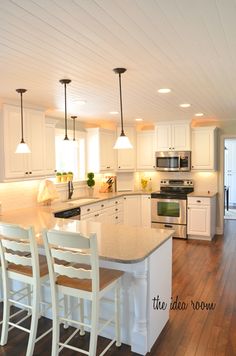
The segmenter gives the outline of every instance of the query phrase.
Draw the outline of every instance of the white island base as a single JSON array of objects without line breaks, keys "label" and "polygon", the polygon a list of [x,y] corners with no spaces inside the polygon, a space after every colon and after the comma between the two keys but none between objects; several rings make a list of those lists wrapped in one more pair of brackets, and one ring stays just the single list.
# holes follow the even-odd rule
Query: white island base
[{"label": "white island base", "polygon": [[[99,266],[114,269],[118,269],[126,272],[122,278],[121,301],[121,338],[122,342],[131,346],[131,351],[144,355],[149,352],[167,322],[169,318],[169,309],[171,298],[172,270],[172,237],[166,241],[156,250],[144,260],[138,263],[122,263],[106,261],[101,261]],[[167,303],[167,308],[164,310],[153,310],[153,298],[159,296],[161,302]],[[115,331],[109,329],[101,335],[111,339]],[[100,315],[107,314],[103,308]]]}]

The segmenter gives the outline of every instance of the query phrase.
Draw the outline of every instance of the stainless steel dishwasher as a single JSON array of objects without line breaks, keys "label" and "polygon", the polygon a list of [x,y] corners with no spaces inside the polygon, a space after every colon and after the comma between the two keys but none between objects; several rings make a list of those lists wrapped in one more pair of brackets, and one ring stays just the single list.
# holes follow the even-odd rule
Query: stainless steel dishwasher
[{"label": "stainless steel dishwasher", "polygon": [[54,217],[59,218],[69,219],[80,220],[80,214],[81,210],[80,207],[76,207],[78,208],[73,208],[64,210],[62,211],[56,212],[54,213]]}]

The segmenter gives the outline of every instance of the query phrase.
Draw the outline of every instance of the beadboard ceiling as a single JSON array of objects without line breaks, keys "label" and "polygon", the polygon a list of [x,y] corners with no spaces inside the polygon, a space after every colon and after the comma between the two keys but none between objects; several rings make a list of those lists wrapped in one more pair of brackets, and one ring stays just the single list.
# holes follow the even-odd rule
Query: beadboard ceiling
[{"label": "beadboard ceiling", "polygon": [[[117,122],[119,115],[112,116],[109,111],[119,111],[118,76],[111,70],[116,67],[125,67],[128,71],[122,75],[123,101],[125,122],[134,122],[134,118],[143,118],[144,122],[156,122],[166,120],[193,119],[196,112],[204,112],[204,120],[231,120],[236,118],[236,0],[65,0],[0,0],[0,7],[0,97],[2,102],[17,101],[18,97],[14,89],[22,87],[28,89],[24,97],[25,105],[32,105],[45,108],[51,116],[63,116],[64,95],[63,88],[58,79],[68,78],[73,81],[67,86],[69,114],[75,114],[85,121],[109,120]],[[172,92],[166,95],[157,93],[158,88],[171,88]],[[178,106],[182,103],[190,103],[192,107],[183,109]],[[85,105],[76,105],[75,100],[87,100]]]}]

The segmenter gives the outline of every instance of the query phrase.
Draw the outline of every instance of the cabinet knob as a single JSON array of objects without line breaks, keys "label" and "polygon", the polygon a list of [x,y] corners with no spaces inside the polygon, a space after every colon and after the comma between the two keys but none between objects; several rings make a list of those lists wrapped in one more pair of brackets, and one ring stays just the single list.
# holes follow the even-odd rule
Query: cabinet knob
[{"label": "cabinet knob", "polygon": [[32,172],[29,172],[29,174],[32,174]]},{"label": "cabinet knob", "polygon": [[95,217],[98,217],[99,215],[100,214],[95,214]]},{"label": "cabinet knob", "polygon": [[110,166],[107,166],[107,169],[110,169]]},{"label": "cabinet knob", "polygon": [[57,171],[55,168],[54,172],[56,173]]},{"label": "cabinet knob", "polygon": [[201,203],[201,200],[197,200],[197,203]]},{"label": "cabinet knob", "polygon": [[115,201],[115,204],[118,204],[118,201]]},{"label": "cabinet knob", "polygon": [[118,208],[116,208],[115,211],[118,211]]},{"label": "cabinet knob", "polygon": [[88,208],[87,211],[90,211],[90,208]]},{"label": "cabinet knob", "polygon": [[118,219],[118,216],[116,216],[115,219]]},{"label": "cabinet knob", "polygon": [[119,166],[118,168],[120,169],[122,167]]},{"label": "cabinet knob", "polygon": [[26,175],[30,174],[28,173],[30,172],[25,172]]},{"label": "cabinet knob", "polygon": [[151,198],[152,197],[148,197],[149,201]]},{"label": "cabinet knob", "polygon": [[171,147],[169,147],[169,150],[171,150]]},{"label": "cabinet knob", "polygon": [[124,197],[124,200],[126,200],[126,197]]},{"label": "cabinet knob", "polygon": [[101,207],[104,207],[104,204],[101,204]]},{"label": "cabinet knob", "polygon": [[194,166],[191,167],[194,168]]}]

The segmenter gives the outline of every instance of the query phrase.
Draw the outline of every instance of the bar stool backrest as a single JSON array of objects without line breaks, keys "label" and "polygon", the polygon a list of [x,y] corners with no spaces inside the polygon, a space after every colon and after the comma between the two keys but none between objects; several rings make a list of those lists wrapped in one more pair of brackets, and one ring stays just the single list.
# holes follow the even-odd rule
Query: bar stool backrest
[{"label": "bar stool backrest", "polygon": [[65,276],[71,278],[91,280],[92,286],[92,292],[98,293],[99,289],[99,269],[97,245],[97,241],[96,234],[92,234],[88,237],[82,235],[78,233],[54,230],[44,230],[43,235],[44,242],[48,264],[50,279],[53,277],[54,284],[58,275]]},{"label": "bar stool backrest", "polygon": [[33,227],[25,229],[17,225],[10,224],[4,223],[0,223],[0,251],[3,274],[6,273],[8,267],[8,263],[12,263],[16,265],[27,266],[32,268],[32,277],[39,280],[39,260],[38,253],[37,244]]}]

